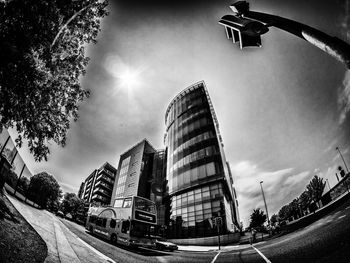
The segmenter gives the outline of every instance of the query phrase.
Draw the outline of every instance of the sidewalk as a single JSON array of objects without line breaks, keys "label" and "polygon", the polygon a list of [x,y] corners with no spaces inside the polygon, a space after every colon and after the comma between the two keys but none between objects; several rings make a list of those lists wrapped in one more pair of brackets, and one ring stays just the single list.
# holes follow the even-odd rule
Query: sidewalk
[{"label": "sidewalk", "polygon": [[21,202],[15,198],[7,194],[7,197],[18,211],[38,233],[46,243],[48,250],[48,255],[44,263],[95,263],[99,263],[114,262],[114,261],[105,256],[99,255],[93,251],[80,239],[67,228],[56,216],[45,210],[39,210]]}]

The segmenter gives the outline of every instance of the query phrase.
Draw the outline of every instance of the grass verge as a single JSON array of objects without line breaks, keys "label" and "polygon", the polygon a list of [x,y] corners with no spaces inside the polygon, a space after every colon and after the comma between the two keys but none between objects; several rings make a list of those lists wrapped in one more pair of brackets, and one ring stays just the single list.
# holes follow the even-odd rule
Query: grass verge
[{"label": "grass verge", "polygon": [[13,206],[6,196],[0,194],[0,263],[28,263],[26,262],[40,263],[44,261],[47,256],[47,247],[45,243],[35,230],[32,227]]}]

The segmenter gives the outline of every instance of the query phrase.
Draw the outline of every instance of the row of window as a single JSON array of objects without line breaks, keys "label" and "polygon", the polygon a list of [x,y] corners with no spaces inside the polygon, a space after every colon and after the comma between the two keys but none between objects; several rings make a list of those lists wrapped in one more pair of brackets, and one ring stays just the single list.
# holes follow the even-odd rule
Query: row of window
[{"label": "row of window", "polygon": [[187,126],[189,122],[190,122],[195,118],[199,118],[201,114],[202,115],[207,115],[205,114],[209,112],[209,109],[205,107],[203,109],[202,104],[200,107],[202,108],[198,109],[198,107],[194,108],[192,108],[186,112],[182,115],[177,118],[174,124],[177,128],[177,131],[181,131],[180,130],[183,126]]},{"label": "row of window", "polygon": [[200,89],[196,89],[176,100],[172,106],[168,114],[166,122],[168,126],[181,112],[191,107],[193,107],[194,103],[193,102],[199,97],[203,97],[204,92]]},{"label": "row of window", "polygon": [[199,180],[215,175],[219,173],[219,171],[216,167],[216,163],[212,162],[211,162],[185,171],[179,174],[175,173],[177,172],[169,173],[168,177],[169,183],[169,192],[173,192],[184,187],[188,185],[196,184],[198,180]]},{"label": "row of window", "polygon": [[121,165],[121,169],[119,175],[117,187],[116,192],[116,196],[118,196],[122,194],[124,192],[127,175],[129,167],[129,163],[130,163],[131,156],[129,156],[129,157],[123,160]]},{"label": "row of window", "polygon": [[175,137],[174,135],[175,140],[179,140],[178,139],[183,137],[189,133],[202,127],[212,122],[210,120],[207,116],[205,116],[193,122],[188,125],[181,127],[183,128],[176,132],[175,133]]},{"label": "row of window", "polygon": [[187,192],[177,196],[173,196],[171,206],[173,210],[186,206],[191,203],[196,202],[204,201],[208,199],[213,199],[224,196],[223,195],[222,186],[221,184],[211,184],[213,185],[201,187],[194,190],[191,190]]},{"label": "row of window", "polygon": [[212,156],[218,153],[218,150],[216,146],[210,146],[203,149],[201,149],[186,156],[178,161],[172,166],[170,168],[170,173],[177,170],[190,163],[209,156]]},{"label": "row of window", "polygon": [[215,136],[213,131],[208,131],[194,137],[180,145],[171,153],[171,156],[175,156],[177,153],[181,153],[184,149],[186,149],[195,144],[211,138],[215,138]]},{"label": "row of window", "polygon": [[171,219],[176,220],[181,220],[184,222],[188,222],[190,225],[196,223],[194,222],[199,222],[209,218],[211,218],[219,212],[222,212],[223,208],[222,201],[218,200],[214,200],[216,201],[209,201],[190,206],[177,209],[173,209],[172,213],[171,214]]}]

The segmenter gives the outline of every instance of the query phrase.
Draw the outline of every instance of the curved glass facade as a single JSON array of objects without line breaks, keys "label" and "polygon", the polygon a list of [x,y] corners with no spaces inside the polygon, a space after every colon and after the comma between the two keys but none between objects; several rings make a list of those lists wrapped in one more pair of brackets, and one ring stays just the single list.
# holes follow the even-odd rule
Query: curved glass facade
[{"label": "curved glass facade", "polygon": [[218,216],[223,217],[222,234],[233,228],[233,222],[232,213],[233,209],[232,194],[232,183],[228,173],[219,132],[217,120],[204,82],[199,82],[187,88],[172,100],[167,110],[165,118],[166,128],[165,142],[167,149],[167,189],[170,199],[168,238],[181,238],[200,237],[216,235],[217,231],[213,225],[212,218]]}]

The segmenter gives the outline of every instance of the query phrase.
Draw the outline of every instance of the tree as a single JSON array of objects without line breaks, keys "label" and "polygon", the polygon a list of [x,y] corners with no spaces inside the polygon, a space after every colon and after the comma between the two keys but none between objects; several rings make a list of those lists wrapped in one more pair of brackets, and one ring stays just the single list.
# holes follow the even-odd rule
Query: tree
[{"label": "tree", "polygon": [[[24,177],[21,177],[18,181],[17,186],[16,184],[17,190],[18,190],[22,192],[23,194],[27,195],[27,194],[29,187],[30,182],[28,178]],[[22,190],[19,190],[20,189]]]},{"label": "tree", "polygon": [[307,208],[311,202],[310,193],[306,190],[299,196],[298,201],[299,199],[299,204],[301,208],[302,212],[304,212]]},{"label": "tree", "polygon": [[29,194],[28,198],[33,200],[34,201],[43,208],[46,208],[49,204],[58,200],[61,198],[62,192],[58,183],[54,177],[46,172],[40,172],[42,173],[37,174],[32,177],[31,178],[29,186],[28,193]]},{"label": "tree", "polygon": [[66,193],[64,196],[64,198],[60,206],[60,210],[65,214],[66,214],[70,213],[74,220],[76,217],[78,212],[84,209],[84,201],[81,199],[77,197],[75,193]]},{"label": "tree", "polygon": [[66,141],[66,135],[71,119],[78,120],[78,104],[90,94],[80,86],[79,78],[84,74],[89,58],[85,56],[85,46],[91,42],[96,43],[96,38],[100,29],[101,19],[107,15],[107,0],[38,0],[34,1],[26,0],[2,0],[0,6],[0,133],[3,128],[15,127],[19,134],[15,141],[18,147],[22,147],[23,139],[28,140],[28,146],[36,161],[46,160],[49,153],[48,145],[51,140],[64,147]]},{"label": "tree", "polygon": [[264,212],[259,208],[256,209],[255,208],[250,216],[250,227],[256,228],[254,227],[260,227],[264,224],[267,219],[267,218]]},{"label": "tree", "polygon": [[327,182],[323,182],[323,178],[321,178],[316,175],[312,178],[312,179],[307,186],[307,189],[310,195],[311,200],[312,200],[316,203],[321,199],[326,183]]},{"label": "tree", "polygon": [[271,226],[275,226],[278,221],[278,216],[279,215],[273,214],[270,219]]},{"label": "tree", "polygon": [[279,210],[278,215],[281,221],[287,220],[291,215],[291,212],[289,204],[287,205],[285,205]]}]

